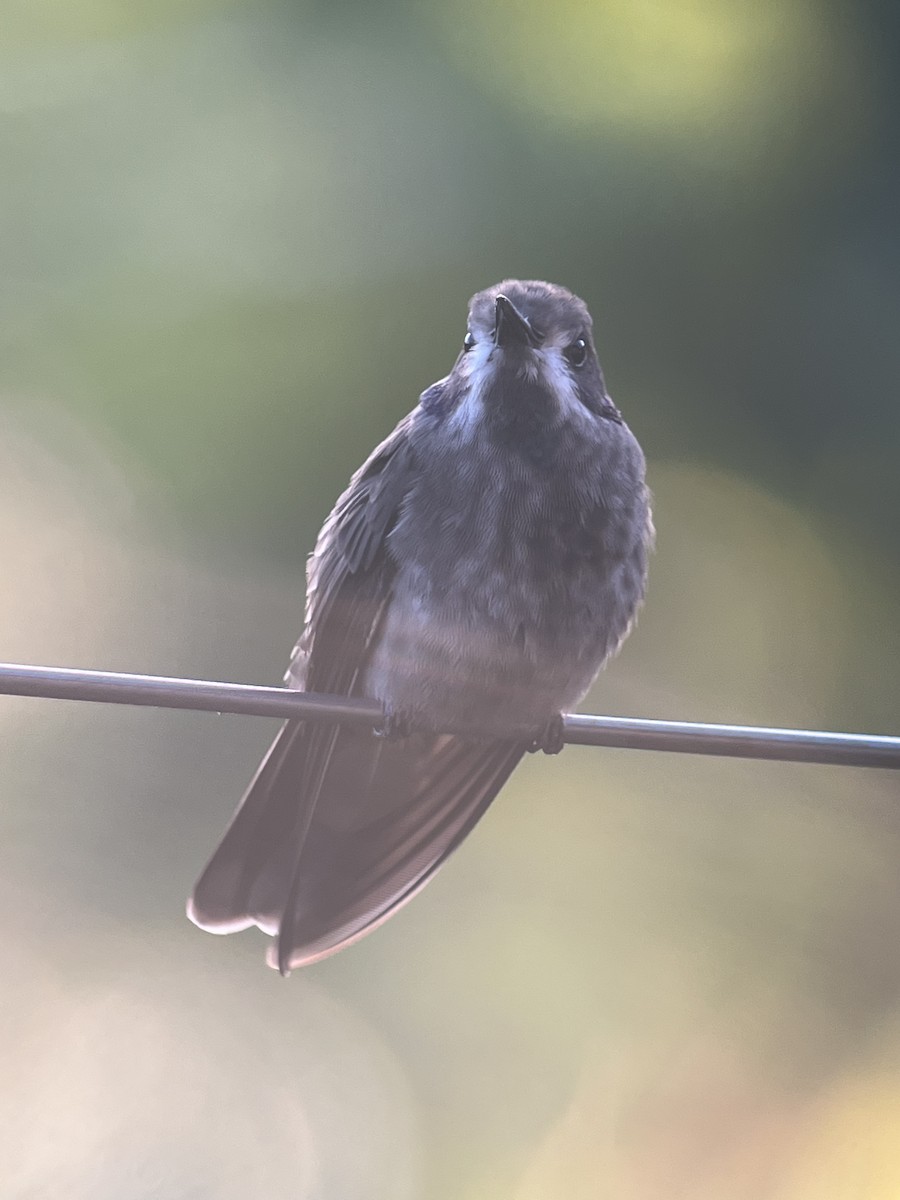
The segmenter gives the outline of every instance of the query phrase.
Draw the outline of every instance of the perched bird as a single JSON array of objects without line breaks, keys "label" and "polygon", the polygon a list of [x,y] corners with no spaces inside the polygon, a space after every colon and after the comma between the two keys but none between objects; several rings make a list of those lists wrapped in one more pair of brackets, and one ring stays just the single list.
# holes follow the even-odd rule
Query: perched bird
[{"label": "perched bird", "polygon": [[385,708],[382,736],[340,726],[289,720],[277,735],[188,903],[188,915],[201,928],[222,934],[255,925],[276,939],[268,961],[282,972],[324,958],[375,928],[420,890],[473,828],[527,749],[561,749],[560,713],[576,704],[627,634],[644,594],[652,527],[643,453],[606,391],[586,305],[568,290],[544,282],[508,280],[473,296],[464,344],[450,374],[424,391],[417,406],[359,469],[325,522],[309,561],[305,629],[294,652],[286,681],[294,688],[375,699]]}]

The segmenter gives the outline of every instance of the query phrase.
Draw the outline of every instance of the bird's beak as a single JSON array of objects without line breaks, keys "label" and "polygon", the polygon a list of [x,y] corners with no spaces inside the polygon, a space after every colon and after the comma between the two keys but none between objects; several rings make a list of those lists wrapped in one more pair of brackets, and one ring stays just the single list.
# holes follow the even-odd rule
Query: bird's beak
[{"label": "bird's beak", "polygon": [[495,299],[495,323],[494,342],[495,346],[504,348],[533,346],[537,344],[537,338],[529,322],[506,296],[501,294]]}]

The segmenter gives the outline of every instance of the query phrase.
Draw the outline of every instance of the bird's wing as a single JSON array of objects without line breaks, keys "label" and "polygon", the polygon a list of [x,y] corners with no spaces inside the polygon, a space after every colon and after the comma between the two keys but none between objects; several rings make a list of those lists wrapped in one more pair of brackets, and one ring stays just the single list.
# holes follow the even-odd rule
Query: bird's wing
[{"label": "bird's wing", "polygon": [[[394,744],[343,726],[289,721],[280,731],[194,892],[188,913],[202,927],[224,932],[254,924],[279,937],[273,958],[281,971],[331,953],[383,921],[427,881],[483,813],[523,753],[522,744],[473,742],[446,736],[419,735]],[[387,540],[414,474],[407,417],[359,470],[327,519],[310,562],[306,628],[294,654],[288,677],[294,687],[336,694],[356,694],[389,597],[395,570]]]},{"label": "bird's wing", "polygon": [[410,442],[411,416],[404,419],[358,471],[325,522],[309,563],[305,630],[295,650],[287,678],[294,685],[302,685],[306,690],[351,695],[366,663],[367,653],[390,595],[395,567],[386,541],[414,477],[414,462]]},{"label": "bird's wing", "polygon": [[[357,471],[323,526],[309,561],[305,629],[293,652],[286,680],[292,688],[336,694],[353,694],[365,663],[368,649],[390,596],[394,567],[386,548],[386,538],[408,486],[411,471],[408,416]],[[341,732],[338,726],[289,721],[281,729],[250,784],[220,844],[196,886],[188,904],[188,916],[203,928],[226,933],[255,923],[271,932],[279,922],[287,888],[283,858],[288,845],[301,851],[327,769]]]}]

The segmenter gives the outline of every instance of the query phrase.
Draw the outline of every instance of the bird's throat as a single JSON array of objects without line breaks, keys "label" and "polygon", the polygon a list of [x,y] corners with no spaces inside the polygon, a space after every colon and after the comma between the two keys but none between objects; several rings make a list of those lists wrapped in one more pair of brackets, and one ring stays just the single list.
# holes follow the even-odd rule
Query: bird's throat
[{"label": "bird's throat", "polygon": [[545,385],[512,372],[499,372],[485,392],[483,406],[486,431],[491,441],[504,453],[518,455],[537,466],[550,465],[555,459],[561,432],[558,401]]}]

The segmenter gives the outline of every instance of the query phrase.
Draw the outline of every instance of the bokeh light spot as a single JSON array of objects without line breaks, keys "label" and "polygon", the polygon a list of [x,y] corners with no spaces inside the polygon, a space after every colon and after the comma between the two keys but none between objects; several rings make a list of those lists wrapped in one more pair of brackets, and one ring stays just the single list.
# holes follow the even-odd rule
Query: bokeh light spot
[{"label": "bokeh light spot", "polygon": [[464,63],[504,91],[518,105],[537,111],[553,122],[590,131],[638,132],[726,144],[732,150],[774,133],[787,114],[807,107],[838,81],[840,52],[823,8],[806,0],[765,0],[750,6],[731,0],[611,0],[565,0],[549,9],[539,0],[497,0],[477,7],[472,0],[458,0],[437,9],[445,35]]}]

